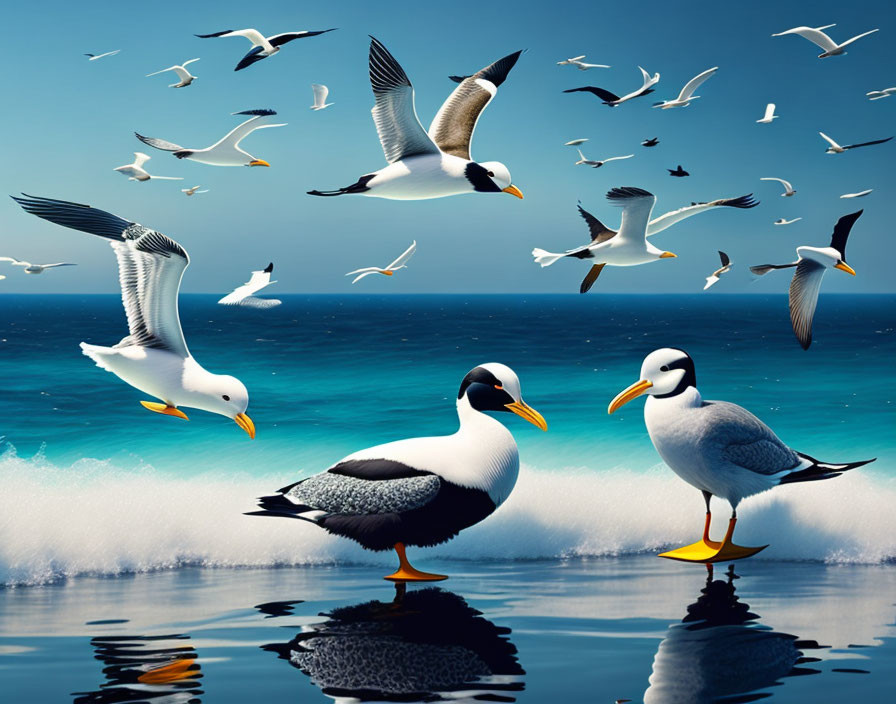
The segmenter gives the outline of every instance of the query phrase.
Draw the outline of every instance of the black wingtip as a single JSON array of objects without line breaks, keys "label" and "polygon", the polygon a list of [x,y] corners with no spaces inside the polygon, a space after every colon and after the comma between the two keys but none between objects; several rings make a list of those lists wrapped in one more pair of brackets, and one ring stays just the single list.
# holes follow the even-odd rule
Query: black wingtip
[{"label": "black wingtip", "polygon": [[271,109],[249,109],[251,110],[246,110],[232,113],[232,115],[243,115],[264,116],[275,115],[278,113]]},{"label": "black wingtip", "polygon": [[510,71],[516,64],[523,50],[519,50],[502,58],[483,69],[475,75],[488,80],[496,86],[500,86],[506,79]]},{"label": "black wingtip", "polygon": [[265,273],[271,273],[273,270],[274,266],[272,262],[262,271]]},{"label": "black wingtip", "polygon": [[452,81],[456,83],[460,83],[470,77],[469,75],[465,76],[450,75],[449,78]]},{"label": "black wingtip", "polygon": [[194,34],[195,37],[200,38],[212,38],[219,37],[230,32],[235,31],[230,29],[214,33],[202,35],[198,34]]},{"label": "black wingtip", "polygon": [[652,197],[653,194],[641,188],[628,186],[629,187],[616,187],[607,192],[606,198],[610,200],[622,200],[631,198],[648,197]]}]

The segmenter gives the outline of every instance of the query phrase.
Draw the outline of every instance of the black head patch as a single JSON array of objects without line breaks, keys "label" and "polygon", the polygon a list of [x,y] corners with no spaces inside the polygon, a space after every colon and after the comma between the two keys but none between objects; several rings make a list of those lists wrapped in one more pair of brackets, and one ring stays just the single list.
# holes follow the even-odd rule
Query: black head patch
[{"label": "black head patch", "polygon": [[513,398],[505,391],[499,379],[490,372],[482,367],[477,367],[466,375],[461,384],[458,396],[458,400],[466,395],[472,407],[479,411],[506,411],[506,405],[514,402]]},{"label": "black head patch", "polygon": [[465,168],[465,176],[477,192],[500,192],[502,189],[493,181],[494,173],[489,171],[478,163],[470,162]]},{"label": "black head patch", "polygon": [[684,370],[684,374],[681,380],[674,390],[666,394],[660,395],[655,395],[655,398],[666,398],[677,395],[685,391],[688,387],[692,387],[696,388],[697,384],[696,379],[695,365],[691,357],[685,351],[678,348],[670,348],[682,353],[684,357],[675,361],[667,366],[661,367],[661,371],[668,371],[674,369],[680,369]]}]

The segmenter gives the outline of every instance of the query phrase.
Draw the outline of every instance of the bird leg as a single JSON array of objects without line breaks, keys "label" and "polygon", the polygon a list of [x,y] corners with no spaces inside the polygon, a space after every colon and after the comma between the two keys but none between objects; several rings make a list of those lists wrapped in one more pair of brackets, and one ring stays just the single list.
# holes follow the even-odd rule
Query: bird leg
[{"label": "bird leg", "polygon": [[186,414],[175,407],[170,405],[155,402],[141,401],[140,403],[147,409],[157,413],[174,416],[189,420]]},{"label": "bird leg", "polygon": [[393,546],[399,559],[400,564],[398,570],[383,578],[396,582],[419,581],[440,581],[448,578],[446,575],[435,574],[423,572],[418,570],[411,565],[406,556],[405,545],[399,542]]}]

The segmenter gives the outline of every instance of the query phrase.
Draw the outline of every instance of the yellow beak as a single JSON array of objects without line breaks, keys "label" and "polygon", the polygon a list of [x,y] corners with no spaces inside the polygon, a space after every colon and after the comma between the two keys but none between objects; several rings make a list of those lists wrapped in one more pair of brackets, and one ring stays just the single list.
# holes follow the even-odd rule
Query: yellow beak
[{"label": "yellow beak", "polygon": [[640,396],[653,386],[652,382],[645,380],[641,380],[625,389],[614,398],[608,407],[608,414],[611,414],[630,401]]},{"label": "yellow beak", "polygon": [[666,251],[661,254],[659,258],[677,258],[677,255],[671,252]]},{"label": "yellow beak", "polygon": [[544,431],[547,431],[547,423],[540,413],[533,409],[524,402],[520,401],[504,405],[506,408]]},{"label": "yellow beak", "polygon": [[245,413],[241,413],[234,417],[236,424],[248,434],[251,439],[254,439],[256,434],[255,426],[252,420]]},{"label": "yellow beak", "polygon": [[513,195],[521,199],[524,199],[523,193],[514,185],[512,184],[506,188],[502,189],[503,192]]},{"label": "yellow beak", "polygon": [[247,165],[252,166],[259,166],[270,167],[270,164],[266,161],[261,159],[257,159],[252,161]]},{"label": "yellow beak", "polygon": [[834,269],[835,268],[855,276],[856,274],[855,270],[845,263],[841,261],[834,265]]},{"label": "yellow beak", "polygon": [[386,270],[381,272],[380,273],[387,276],[392,276],[394,272],[390,270]]}]

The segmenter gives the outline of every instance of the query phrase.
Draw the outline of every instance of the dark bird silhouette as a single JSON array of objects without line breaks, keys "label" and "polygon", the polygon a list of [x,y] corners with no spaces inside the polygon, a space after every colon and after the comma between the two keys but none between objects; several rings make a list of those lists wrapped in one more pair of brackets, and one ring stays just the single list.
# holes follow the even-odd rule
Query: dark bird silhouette
[{"label": "dark bird silhouette", "polygon": [[686,177],[691,174],[683,169],[681,165],[678,165],[676,169],[666,169],[669,171],[669,175],[675,177]]}]

